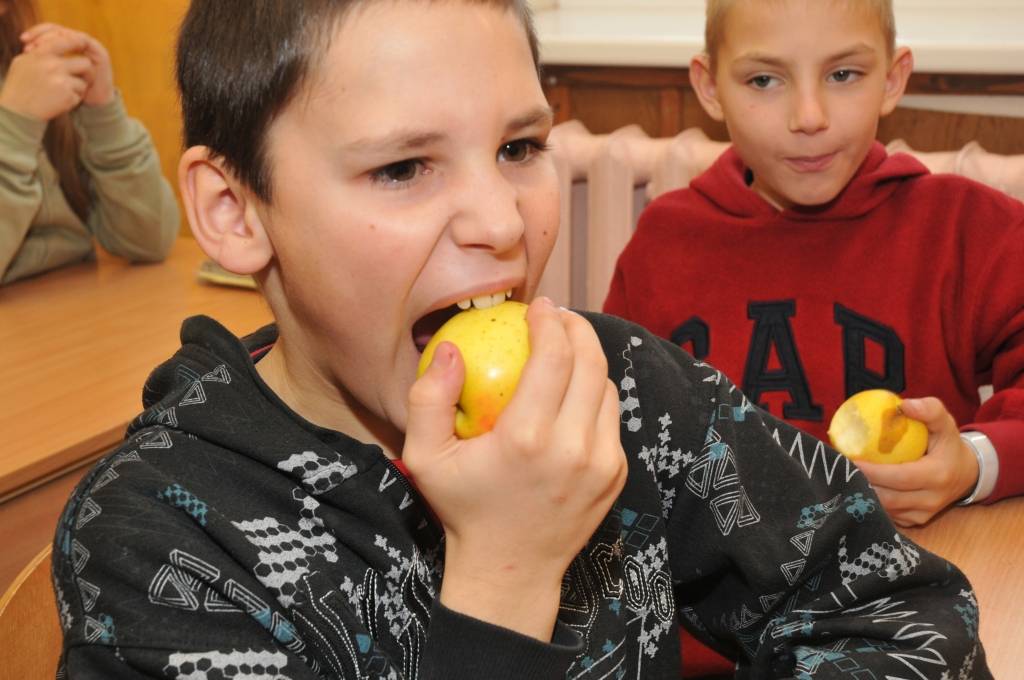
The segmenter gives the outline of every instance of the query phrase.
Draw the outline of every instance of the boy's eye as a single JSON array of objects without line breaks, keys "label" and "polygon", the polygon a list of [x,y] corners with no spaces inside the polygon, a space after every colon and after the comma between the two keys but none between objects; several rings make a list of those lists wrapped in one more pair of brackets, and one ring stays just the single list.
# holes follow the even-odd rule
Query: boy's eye
[{"label": "boy's eye", "polygon": [[416,178],[420,171],[422,165],[422,161],[415,159],[408,159],[390,164],[377,170],[372,173],[372,181],[386,185],[398,185],[410,182]]},{"label": "boy's eye", "polygon": [[525,139],[520,139],[502,145],[499,150],[499,159],[513,163],[522,163],[531,159],[538,153],[546,149],[545,145],[537,140]]},{"label": "boy's eye", "polygon": [[856,80],[858,73],[850,69],[840,69],[830,74],[829,79],[834,82],[844,83]]},{"label": "boy's eye", "polygon": [[775,84],[777,79],[775,77],[767,75],[756,75],[747,82],[758,89],[767,89],[771,87]]}]

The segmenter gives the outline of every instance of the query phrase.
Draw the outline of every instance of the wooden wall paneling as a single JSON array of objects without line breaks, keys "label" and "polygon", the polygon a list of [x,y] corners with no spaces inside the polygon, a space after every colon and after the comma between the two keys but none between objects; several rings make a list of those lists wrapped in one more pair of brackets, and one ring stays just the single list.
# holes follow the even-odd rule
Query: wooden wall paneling
[{"label": "wooden wall paneling", "polygon": [[549,103],[553,110],[555,124],[563,123],[573,118],[570,95],[570,91],[568,87],[558,83],[557,79],[549,78],[544,89]]},{"label": "wooden wall paneling", "polygon": [[989,152],[1004,154],[1024,154],[1024,117],[1018,118],[956,113],[904,108],[897,108],[893,113],[881,120],[877,138],[886,143],[898,138],[904,139],[912,148],[922,151],[947,151],[961,148],[970,141],[976,141]]},{"label": "wooden wall paneling", "polygon": [[659,113],[660,125],[657,137],[671,137],[679,132],[682,119],[683,93],[680,87],[665,86],[659,89],[660,109]]},{"label": "wooden wall paneling", "polygon": [[[42,19],[56,22],[89,33],[102,42],[111,54],[115,83],[121,91],[129,114],[143,123],[151,134],[160,157],[163,172],[177,195],[177,166],[181,151],[181,131],[180,114],[174,76],[174,47],[180,22],[187,8],[188,0],[40,0],[36,0]],[[189,233],[185,226],[182,233]]]},{"label": "wooden wall paneling", "polygon": [[953,74],[913,73],[908,84],[908,93],[917,94],[948,94],[989,95],[1024,95],[1024,73],[1016,74]]},{"label": "wooden wall paneling", "polygon": [[597,134],[608,133],[631,124],[638,124],[648,135],[658,136],[662,131],[660,95],[658,89],[609,86],[581,85],[570,88],[570,100],[573,117],[581,120],[591,132]]}]

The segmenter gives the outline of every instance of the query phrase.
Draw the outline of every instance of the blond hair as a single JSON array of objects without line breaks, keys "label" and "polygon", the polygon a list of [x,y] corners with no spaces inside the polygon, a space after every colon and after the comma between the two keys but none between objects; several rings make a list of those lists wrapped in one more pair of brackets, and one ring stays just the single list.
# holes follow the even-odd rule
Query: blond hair
[{"label": "blond hair", "polygon": [[[705,40],[705,50],[711,62],[713,68],[716,61],[716,56],[724,37],[725,21],[729,10],[741,0],[707,0],[706,7]],[[887,45],[888,52],[890,56],[895,52],[895,42],[896,28],[892,0],[845,0],[873,13],[877,16]]]}]

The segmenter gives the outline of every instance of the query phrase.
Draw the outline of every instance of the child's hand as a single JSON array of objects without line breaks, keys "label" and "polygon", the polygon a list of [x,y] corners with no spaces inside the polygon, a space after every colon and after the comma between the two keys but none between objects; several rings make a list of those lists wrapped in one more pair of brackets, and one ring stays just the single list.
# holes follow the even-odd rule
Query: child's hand
[{"label": "child's hand", "polygon": [[95,78],[95,64],[84,53],[86,43],[81,35],[60,34],[47,41],[46,46],[31,50],[27,49],[12,60],[0,92],[0,105],[20,115],[42,121],[48,121],[79,106]]},{"label": "child's hand", "polygon": [[[87,79],[88,86],[82,97],[82,103],[88,106],[103,106],[113,99],[115,92],[112,68],[108,52],[102,44],[94,38],[82,32],[73,30],[53,23],[42,23],[31,28],[21,35],[25,53],[41,51],[65,55],[69,53],[79,53],[90,60],[93,66],[91,77]],[[75,45],[70,49],[66,45]]]},{"label": "child's hand", "polygon": [[607,362],[590,323],[577,314],[556,308],[547,300],[535,300],[528,310],[531,352],[515,394],[491,432],[463,441],[454,437],[454,412],[464,376],[463,361],[452,343],[440,344],[429,370],[412,386],[403,461],[446,531],[446,561],[441,601],[451,609],[549,641],[557,612],[562,575],[606,515],[625,483],[627,467],[619,436],[618,394],[607,376]]},{"label": "child's hand", "polygon": [[962,440],[956,423],[939,399],[929,397],[920,399],[905,399],[900,406],[907,417],[922,421],[929,431],[927,454],[915,462],[896,464],[857,463],[859,467],[874,487],[882,504],[898,526],[913,526],[926,523],[942,509],[968,495],[977,483],[979,472],[977,459],[967,443]]}]

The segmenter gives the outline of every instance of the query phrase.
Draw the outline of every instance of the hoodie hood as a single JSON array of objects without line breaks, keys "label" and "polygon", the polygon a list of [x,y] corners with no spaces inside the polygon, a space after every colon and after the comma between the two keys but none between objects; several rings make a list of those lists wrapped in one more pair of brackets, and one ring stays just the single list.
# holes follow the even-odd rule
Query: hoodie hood
[{"label": "hoodie hood", "polygon": [[799,207],[779,211],[746,183],[748,167],[731,146],[708,170],[693,181],[690,187],[723,212],[741,218],[756,218],[760,220],[775,216],[796,221],[811,220],[842,220],[860,218],[883,202],[902,186],[901,180],[928,174],[927,168],[910,155],[902,153],[888,155],[883,145],[875,141],[858,170],[844,189],[830,202],[819,206]]},{"label": "hoodie hood", "polygon": [[[272,324],[240,340],[210,317],[198,316],[186,320],[181,327],[181,347],[173,357],[155,369],[147,380],[143,392],[144,411],[129,425],[128,436],[145,435],[145,429],[162,426],[276,469],[313,493],[323,493],[326,485],[333,488],[371,470],[377,475],[389,464],[379,446],[360,442],[342,433],[314,425],[290,409],[260,378],[253,363],[277,340],[277,329]],[[166,437],[166,433],[157,428],[156,435]]]}]

